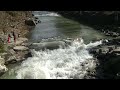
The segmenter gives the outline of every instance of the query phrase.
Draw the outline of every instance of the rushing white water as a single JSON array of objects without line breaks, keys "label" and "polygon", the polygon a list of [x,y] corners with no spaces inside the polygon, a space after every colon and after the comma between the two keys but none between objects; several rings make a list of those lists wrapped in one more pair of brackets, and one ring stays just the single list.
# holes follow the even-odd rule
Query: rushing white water
[{"label": "rushing white water", "polygon": [[43,14],[44,13],[40,14],[34,15],[39,17],[40,16],[55,16],[53,17],[57,16],[61,16],[56,13],[47,13]]},{"label": "rushing white water", "polygon": [[81,79],[87,74],[87,70],[92,69],[94,69],[96,67],[96,63],[92,55],[90,55],[87,49],[101,44],[103,42],[99,41],[94,43],[92,43],[85,45],[83,39],[78,39],[73,41],[71,46],[67,47],[64,49],[61,48],[53,50],[37,51],[34,50],[32,51],[33,57],[29,58],[22,63],[19,69],[18,71],[17,69],[17,74],[16,78],[19,79],[72,79],[76,78]]}]

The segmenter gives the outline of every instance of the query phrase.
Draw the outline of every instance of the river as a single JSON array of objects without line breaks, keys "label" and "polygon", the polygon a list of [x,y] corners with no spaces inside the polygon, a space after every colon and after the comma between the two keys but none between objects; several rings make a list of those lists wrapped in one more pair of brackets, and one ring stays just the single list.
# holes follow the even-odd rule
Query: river
[{"label": "river", "polygon": [[[75,39],[77,38],[81,38],[81,42],[76,41],[78,40],[72,42],[72,45],[63,49],[64,48],[61,48],[53,50],[49,50],[41,51],[43,50],[38,51],[32,50],[33,57],[31,57],[21,63],[18,63],[9,65],[9,69],[7,73],[6,73],[0,77],[2,79],[75,79],[75,78],[79,79],[83,79],[86,74],[88,69],[91,69],[96,67],[96,62],[92,55],[90,55],[87,49],[88,49],[101,44],[101,40],[99,39],[107,39],[111,37],[106,36],[102,33],[92,28],[81,24],[75,21],[68,19],[65,18],[55,13],[45,11],[41,11],[32,13],[41,20],[41,23],[37,24],[37,25],[34,29],[30,31],[29,36],[29,41],[33,43],[40,42],[46,40],[56,40],[60,39],[61,40],[69,38]],[[90,42],[93,41],[97,41],[93,43]]]}]

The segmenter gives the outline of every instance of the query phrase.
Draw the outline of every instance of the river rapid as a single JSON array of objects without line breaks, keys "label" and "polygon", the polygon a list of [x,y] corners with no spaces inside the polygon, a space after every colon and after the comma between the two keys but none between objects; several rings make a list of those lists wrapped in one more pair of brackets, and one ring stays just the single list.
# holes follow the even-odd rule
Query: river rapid
[{"label": "river rapid", "polygon": [[92,70],[96,68],[96,63],[97,61],[91,54],[90,55],[88,50],[91,48],[99,45],[102,44],[102,39],[106,39],[111,38],[106,36],[100,32],[92,28],[81,24],[75,21],[62,17],[62,16],[55,13],[44,11],[36,11],[32,13],[41,20],[41,23],[37,24],[37,25],[34,29],[30,31],[29,36],[29,42],[33,43],[37,43],[49,41],[65,40],[72,39],[72,43],[66,47],[64,48],[59,47],[58,49],[51,50],[47,49],[43,51],[41,50],[37,51],[33,49],[35,48],[31,49],[31,50],[33,57],[30,57],[26,60],[20,63],[9,65],[9,70],[4,75],[0,77],[2,79],[82,79],[87,75],[88,71],[88,70]]}]

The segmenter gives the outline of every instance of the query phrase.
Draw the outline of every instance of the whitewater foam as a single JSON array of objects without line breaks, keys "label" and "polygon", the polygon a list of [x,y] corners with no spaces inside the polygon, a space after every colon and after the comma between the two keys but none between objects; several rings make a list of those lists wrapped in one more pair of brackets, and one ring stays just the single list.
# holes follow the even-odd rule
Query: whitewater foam
[{"label": "whitewater foam", "polygon": [[47,14],[38,14],[34,16],[52,16],[56,17],[61,16],[56,13],[49,13]]},{"label": "whitewater foam", "polygon": [[72,43],[72,45],[64,49],[61,48],[53,50],[39,51],[32,50],[33,57],[29,58],[22,63],[19,69],[16,73],[18,73],[17,74],[16,78],[19,79],[73,79],[77,78],[80,79],[84,78],[84,76],[88,73],[87,71],[96,67],[96,63],[92,55],[90,55],[87,49],[90,48],[94,47],[101,44],[103,42],[99,41],[85,45],[83,39],[80,40],[74,40]]}]

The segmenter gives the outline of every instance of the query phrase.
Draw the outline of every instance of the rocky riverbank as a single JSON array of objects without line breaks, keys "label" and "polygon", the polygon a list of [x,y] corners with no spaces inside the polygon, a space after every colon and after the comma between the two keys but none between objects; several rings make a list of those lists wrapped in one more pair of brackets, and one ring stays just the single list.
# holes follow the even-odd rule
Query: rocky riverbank
[{"label": "rocky riverbank", "polygon": [[92,26],[97,30],[98,30],[102,32],[107,36],[113,37],[112,38],[107,40],[103,40],[103,44],[93,48],[90,51],[89,49],[90,55],[91,53],[94,57],[95,58],[98,60],[97,65],[97,66],[96,70],[92,71],[90,71],[88,75],[84,78],[92,78],[94,77],[98,79],[119,79],[120,77],[119,72],[120,74],[120,62],[119,64],[120,60],[120,30],[119,26],[113,25],[94,25],[96,26]]},{"label": "rocky riverbank", "polygon": [[[31,54],[28,47],[29,46],[28,42],[28,38],[27,40],[26,36],[31,28],[30,25],[31,27],[31,25],[24,23],[29,20],[30,20],[31,17],[32,19],[32,12],[30,11],[0,11],[0,21],[1,19],[0,28],[0,75],[4,74],[8,69],[7,70],[7,65],[10,64],[21,61],[26,59],[26,58],[31,56]],[[15,43],[13,37],[11,37],[10,42],[11,43],[7,43],[7,38],[8,34],[12,33],[10,32],[15,32],[16,37],[16,41]],[[32,26],[34,26],[33,24]]]},{"label": "rocky riverbank", "polygon": [[107,40],[103,41],[103,44],[96,47],[92,48],[89,52],[94,55],[94,57],[98,59],[99,64],[97,68],[96,69],[96,77],[102,79],[116,79],[120,78],[119,74],[120,72],[120,38],[116,38],[116,39]]}]

